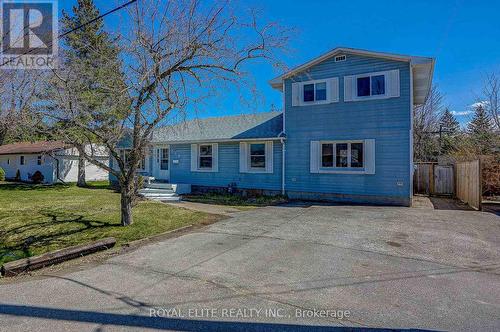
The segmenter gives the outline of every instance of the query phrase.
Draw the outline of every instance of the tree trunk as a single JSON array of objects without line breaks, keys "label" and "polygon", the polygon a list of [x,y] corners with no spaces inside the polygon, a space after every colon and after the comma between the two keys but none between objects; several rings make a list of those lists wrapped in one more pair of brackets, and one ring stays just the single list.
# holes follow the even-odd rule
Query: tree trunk
[{"label": "tree trunk", "polygon": [[5,129],[0,129],[0,146],[3,145],[7,136],[7,130]]},{"label": "tree trunk", "polygon": [[133,220],[132,212],[133,194],[132,188],[127,184],[121,184],[121,225],[123,226],[127,226],[132,224]]},{"label": "tree trunk", "polygon": [[77,149],[79,154],[78,167],[78,173],[77,186],[80,187],[85,187],[87,186],[86,182],[85,163],[86,161],[84,155],[84,147],[78,146]]}]

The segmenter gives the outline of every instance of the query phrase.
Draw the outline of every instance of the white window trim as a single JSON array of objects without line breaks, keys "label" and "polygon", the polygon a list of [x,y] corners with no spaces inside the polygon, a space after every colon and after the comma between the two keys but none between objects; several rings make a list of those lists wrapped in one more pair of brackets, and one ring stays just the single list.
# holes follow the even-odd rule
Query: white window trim
[{"label": "white window trim", "polygon": [[[248,142],[240,142],[240,154],[244,151],[244,156],[240,155],[240,169],[240,173],[271,174],[274,173],[274,166],[273,159],[274,149],[274,145],[273,141],[250,141]],[[265,168],[251,168],[251,150],[250,148],[251,144],[265,144]]]},{"label": "white window trim", "polygon": [[[200,143],[196,144],[191,144],[191,149],[193,149],[193,145],[196,146],[196,150],[194,154],[192,150],[192,157],[195,157],[196,164],[195,165],[192,161],[191,168],[191,172],[218,172],[218,143]],[[200,157],[200,146],[211,145],[212,147],[212,167],[210,168],[201,168],[199,167]]]},{"label": "white window trim", "polygon": [[[372,100],[379,100],[384,99],[395,98],[400,97],[400,91],[401,87],[400,78],[399,77],[400,73],[399,69],[394,69],[396,70],[391,70],[365,73],[347,76],[344,77],[344,102]],[[375,95],[357,97],[357,79],[364,77],[370,77],[370,94],[371,92],[371,77],[383,75],[385,83],[385,93],[380,95]],[[350,83],[349,85],[348,80]]]},{"label": "white window trim", "polygon": [[[214,167],[214,148],[213,144],[200,144],[198,145],[197,154],[197,169],[200,171],[211,171]],[[202,158],[201,151],[201,147],[203,146],[210,146],[211,148],[211,154],[209,155],[205,155],[202,157],[210,157],[211,159],[211,167],[202,167],[200,166],[201,156]]]},{"label": "white window trim", "polygon": [[[388,77],[389,71],[381,71],[383,72],[365,73],[367,74],[354,75],[354,94],[353,99],[356,100],[365,100],[370,99],[368,100],[379,99],[385,99],[389,98],[388,89]],[[370,79],[370,95],[366,96],[358,96],[358,87],[357,82],[358,78],[363,78],[365,77],[369,77]],[[375,76],[384,76],[384,94],[372,95],[372,77],[374,77]]]},{"label": "white window trim", "polygon": [[[301,82],[300,89],[300,102],[301,106],[312,105],[326,104],[330,103],[329,98],[330,100],[330,93],[328,87],[329,87],[328,80],[326,79],[321,79],[319,80],[313,80],[309,81]],[[314,84],[314,101],[304,101],[304,86],[307,85],[311,85],[309,84]],[[320,83],[325,83],[326,95],[326,99],[324,100],[316,100],[316,85]]]},{"label": "white window trim", "polygon": [[[337,83],[339,78],[330,78],[326,79],[322,79],[305,81],[299,83],[299,106],[317,105],[328,104],[335,102],[338,102],[338,98],[333,100],[330,86],[331,82],[328,81],[332,80],[337,79]],[[304,85],[314,84],[314,89],[315,101],[304,101]],[[326,100],[316,100],[316,84],[325,82],[326,86]],[[338,83],[337,84],[337,91],[339,88]]]},{"label": "white window trim", "polygon": [[[158,154],[158,165],[159,171],[169,171],[170,167],[170,147],[165,146],[163,147],[159,147],[157,152]],[[162,161],[166,158],[163,158],[163,150],[167,150],[167,159],[166,157],[167,163],[167,169],[162,169],[161,166]]]},{"label": "white window trim", "polygon": [[[366,145],[364,140],[335,140],[333,141],[329,140],[327,141],[319,141],[319,151],[318,155],[319,163],[319,173],[334,174],[367,174],[366,165]],[[330,167],[322,167],[322,144],[334,144],[333,151],[333,162],[336,166],[336,144],[344,144],[348,142],[348,153],[347,151],[348,159],[348,167],[338,167],[334,166]],[[363,167],[350,167],[351,161],[351,143],[363,143]]]},{"label": "white window trim", "polygon": [[[121,148],[123,149],[118,149],[120,158],[122,158],[123,163],[124,161],[125,167],[127,164],[127,160],[125,159],[128,159],[125,154],[127,150],[128,151],[132,151],[131,150],[130,148]],[[143,158],[144,163],[142,164],[143,168],[141,168],[141,166],[142,162],[139,163],[139,168],[138,166],[137,171],[146,171],[147,167],[146,163],[147,163],[148,160],[147,155],[144,155]]]},{"label": "white window trim", "polygon": [[[267,152],[266,145],[267,142],[249,142],[248,144],[247,155],[246,160],[247,158],[247,167],[248,173],[266,173],[267,165],[269,161],[269,157]],[[264,144],[264,148],[265,166],[262,168],[252,167],[251,164],[251,145],[253,144]]]}]

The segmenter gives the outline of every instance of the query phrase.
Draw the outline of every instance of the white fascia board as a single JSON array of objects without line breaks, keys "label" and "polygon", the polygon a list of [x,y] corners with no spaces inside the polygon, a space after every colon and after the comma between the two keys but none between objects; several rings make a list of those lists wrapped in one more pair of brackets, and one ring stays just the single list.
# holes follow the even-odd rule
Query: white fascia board
[{"label": "white fascia board", "polygon": [[269,81],[269,84],[276,89],[282,90],[283,80],[291,76],[325,60],[339,53],[348,53],[368,56],[393,60],[398,61],[409,62],[413,64],[426,64],[435,62],[433,58],[395,54],[371,51],[366,50],[342,47],[338,47],[330,51],[301,65],[296,67],[285,73]]}]

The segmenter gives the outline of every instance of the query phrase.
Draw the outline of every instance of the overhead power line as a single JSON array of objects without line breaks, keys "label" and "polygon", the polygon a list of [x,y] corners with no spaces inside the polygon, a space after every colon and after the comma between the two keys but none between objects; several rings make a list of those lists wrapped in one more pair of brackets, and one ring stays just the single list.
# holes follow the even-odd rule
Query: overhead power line
[{"label": "overhead power line", "polygon": [[[102,14],[97,17],[74,28],[58,35],[58,39],[61,39],[74,32],[98,21],[104,18],[109,15],[118,11],[138,1],[139,0],[131,0],[127,2]],[[12,58],[8,61],[4,63],[0,64],[0,67],[7,65],[13,61],[31,53],[32,53],[33,49],[27,52],[22,54],[14,58]],[[47,46],[50,47],[53,45],[54,41],[53,41]]]}]

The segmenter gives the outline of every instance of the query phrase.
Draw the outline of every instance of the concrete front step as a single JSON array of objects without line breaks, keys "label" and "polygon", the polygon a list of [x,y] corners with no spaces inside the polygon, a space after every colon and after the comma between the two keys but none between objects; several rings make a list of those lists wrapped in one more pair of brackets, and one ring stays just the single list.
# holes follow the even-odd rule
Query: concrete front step
[{"label": "concrete front step", "polygon": [[180,197],[176,194],[173,188],[172,184],[162,183],[153,183],[151,184],[146,184],[144,189],[139,190],[139,194],[148,199],[158,201],[180,201]]},{"label": "concrete front step", "polygon": [[173,189],[169,189],[151,188],[144,188],[140,190],[139,191],[140,194],[153,193],[175,193]]},{"label": "concrete front step", "polygon": [[144,188],[157,189],[168,189],[172,190],[173,189],[173,185],[170,183],[153,182],[153,183],[148,184],[144,184]]},{"label": "concrete front step", "polygon": [[170,197],[146,197],[147,199],[157,201],[166,202],[164,201],[178,202],[180,201],[180,197],[178,196],[174,196]]}]

